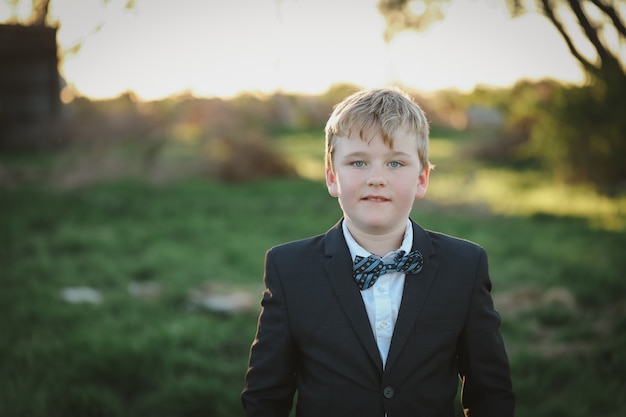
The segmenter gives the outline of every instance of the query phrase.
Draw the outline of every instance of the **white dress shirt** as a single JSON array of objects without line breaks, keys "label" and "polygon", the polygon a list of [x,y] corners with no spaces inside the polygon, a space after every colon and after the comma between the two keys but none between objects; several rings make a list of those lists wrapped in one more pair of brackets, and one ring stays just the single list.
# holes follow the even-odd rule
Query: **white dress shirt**
[{"label": "white dress shirt", "polygon": [[[375,337],[384,367],[386,362],[397,317],[403,293],[405,274],[398,272],[390,272],[380,276],[374,285],[368,289],[361,291],[362,296],[373,332]],[[382,259],[387,262],[391,262],[398,251],[411,252],[413,240],[412,223],[408,219],[403,241],[401,247],[384,255]],[[365,257],[374,255],[366,250],[357,243],[350,233],[344,220],[342,224],[343,233],[352,257],[353,262],[357,255]]]}]

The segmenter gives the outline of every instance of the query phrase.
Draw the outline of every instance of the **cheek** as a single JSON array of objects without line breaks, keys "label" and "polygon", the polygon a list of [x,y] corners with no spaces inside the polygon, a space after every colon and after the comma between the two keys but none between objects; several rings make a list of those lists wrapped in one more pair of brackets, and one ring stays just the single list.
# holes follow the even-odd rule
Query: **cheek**
[{"label": "cheek", "polygon": [[332,179],[332,186],[335,193],[340,195],[352,192],[357,189],[356,179],[350,173],[340,172],[335,175]]},{"label": "cheek", "polygon": [[399,187],[397,190],[398,195],[402,196],[402,200],[412,204],[412,203],[416,198],[417,194],[419,190],[419,184],[415,181],[407,181],[399,185]]}]

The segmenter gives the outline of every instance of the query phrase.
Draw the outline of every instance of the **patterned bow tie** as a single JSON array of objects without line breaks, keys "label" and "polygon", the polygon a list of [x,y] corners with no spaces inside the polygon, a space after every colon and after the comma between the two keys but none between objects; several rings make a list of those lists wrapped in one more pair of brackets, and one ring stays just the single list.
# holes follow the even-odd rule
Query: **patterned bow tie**
[{"label": "patterned bow tie", "polygon": [[419,251],[413,251],[406,255],[404,251],[400,251],[395,257],[393,262],[386,263],[380,258],[372,256],[366,257],[356,256],[353,266],[353,274],[361,291],[372,287],[380,275],[395,271],[407,274],[414,274],[418,273],[422,270],[423,262],[423,257]]}]

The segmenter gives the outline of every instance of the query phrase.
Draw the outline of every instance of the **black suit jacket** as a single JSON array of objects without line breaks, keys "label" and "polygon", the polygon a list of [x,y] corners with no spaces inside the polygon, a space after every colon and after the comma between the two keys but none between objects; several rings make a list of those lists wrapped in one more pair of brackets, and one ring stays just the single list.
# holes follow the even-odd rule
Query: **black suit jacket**
[{"label": "black suit jacket", "polygon": [[384,369],[360,292],[352,276],[352,260],[339,223],[324,235],[275,247],[266,253],[265,280],[266,284],[256,338],[252,344],[246,382],[242,398],[247,417],[288,416],[297,387],[297,417],[380,417],[453,416],[459,375],[463,382],[462,402],[471,417],[513,417],[514,400],[507,357],[499,330],[500,318],[493,305],[485,250],[474,243],[425,230],[413,222],[414,236],[413,249],[420,250],[425,260],[420,274],[406,276],[402,299],[386,365]]}]

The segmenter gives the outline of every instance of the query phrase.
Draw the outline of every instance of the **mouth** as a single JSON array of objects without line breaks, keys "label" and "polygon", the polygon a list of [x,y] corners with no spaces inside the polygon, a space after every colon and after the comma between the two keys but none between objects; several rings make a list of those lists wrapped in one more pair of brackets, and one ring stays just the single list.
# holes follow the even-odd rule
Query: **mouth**
[{"label": "mouth", "polygon": [[379,203],[380,202],[387,202],[391,200],[387,198],[382,196],[367,196],[360,199],[363,201]]}]

